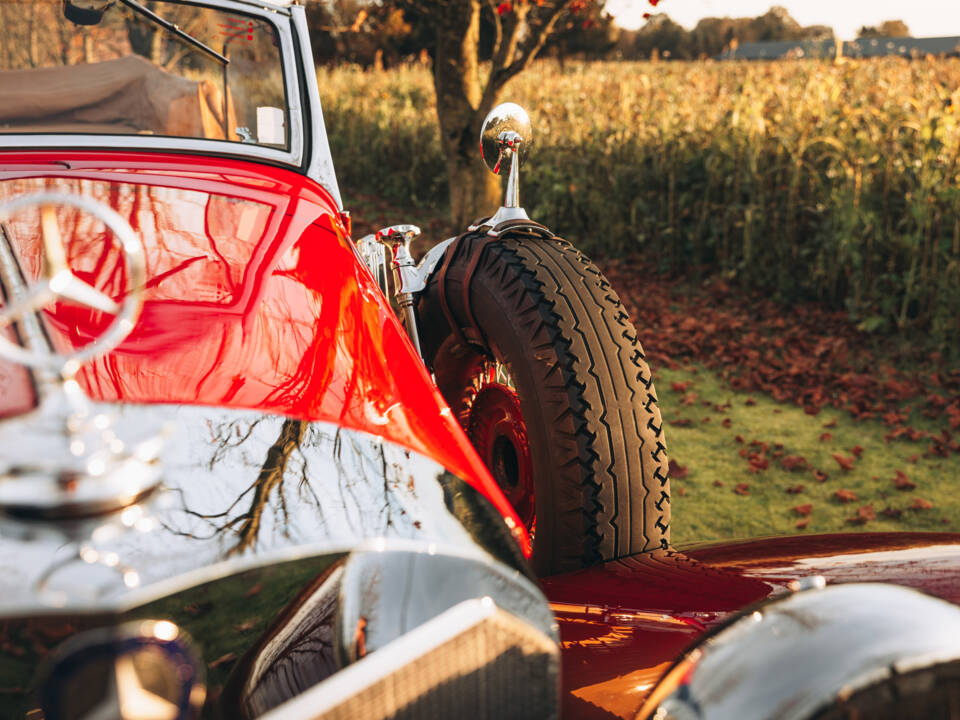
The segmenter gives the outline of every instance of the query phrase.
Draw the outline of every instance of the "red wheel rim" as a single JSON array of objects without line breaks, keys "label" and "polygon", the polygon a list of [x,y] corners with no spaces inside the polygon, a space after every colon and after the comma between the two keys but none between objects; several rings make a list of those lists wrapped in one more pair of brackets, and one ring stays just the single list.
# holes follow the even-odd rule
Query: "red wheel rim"
[{"label": "red wheel rim", "polygon": [[464,397],[464,411],[461,420],[473,445],[529,531],[535,530],[535,497],[531,458],[526,425],[521,410],[519,397],[504,366],[499,363],[483,363],[468,390],[468,397]]}]

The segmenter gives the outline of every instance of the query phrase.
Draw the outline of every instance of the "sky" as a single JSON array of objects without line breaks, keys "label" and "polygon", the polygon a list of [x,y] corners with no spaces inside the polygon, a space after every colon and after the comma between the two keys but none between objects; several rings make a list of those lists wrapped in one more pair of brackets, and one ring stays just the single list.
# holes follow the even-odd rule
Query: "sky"
[{"label": "sky", "polygon": [[702,17],[753,17],[763,14],[773,5],[783,5],[802,26],[821,24],[832,26],[839,37],[845,40],[853,39],[861,26],[878,24],[885,20],[904,19],[914,37],[949,36],[960,35],[960,1],[956,0],[661,0],[657,8],[651,8],[646,0],[607,0],[607,8],[614,16],[621,27],[633,29],[645,23],[641,15],[646,12],[663,12],[682,25],[691,29]]}]

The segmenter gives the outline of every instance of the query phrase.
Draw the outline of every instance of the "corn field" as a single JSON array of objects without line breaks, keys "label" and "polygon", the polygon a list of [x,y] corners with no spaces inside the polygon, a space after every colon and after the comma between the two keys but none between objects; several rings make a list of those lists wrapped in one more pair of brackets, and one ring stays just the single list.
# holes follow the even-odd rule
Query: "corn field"
[{"label": "corn field", "polygon": [[[788,301],[813,300],[846,310],[864,331],[923,337],[956,357],[960,342],[960,59],[906,60],[891,58],[838,64],[816,61],[753,63],[567,63],[564,68],[544,60],[509,85],[504,98],[522,103],[532,115],[536,134],[534,150],[521,180],[521,201],[532,215],[596,255],[641,256],[663,272],[716,276]],[[410,206],[443,203],[446,191],[429,69],[418,65],[386,71],[319,70],[319,79],[334,156],[348,200],[351,192],[370,193]]]}]

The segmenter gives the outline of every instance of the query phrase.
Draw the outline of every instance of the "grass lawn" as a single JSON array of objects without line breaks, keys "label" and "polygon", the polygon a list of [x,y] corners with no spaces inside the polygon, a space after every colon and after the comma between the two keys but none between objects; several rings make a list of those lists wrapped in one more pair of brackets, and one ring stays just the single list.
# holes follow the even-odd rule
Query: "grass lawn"
[{"label": "grass lawn", "polygon": [[[672,464],[672,542],[678,546],[701,541],[788,534],[867,530],[907,530],[960,531],[960,456],[955,452],[948,458],[926,457],[929,441],[884,440],[889,429],[878,420],[857,421],[844,411],[825,409],[815,416],[792,404],[779,404],[765,395],[741,393],[728,389],[716,375],[694,364],[679,369],[655,368],[656,385],[667,432],[667,442]],[[917,429],[940,430],[917,414],[908,420]],[[832,455],[838,454],[851,469],[844,469]],[[828,476],[821,482],[815,474],[817,469]],[[900,488],[896,487],[897,470],[901,472]],[[785,468],[784,463],[798,466],[792,471]]]}]

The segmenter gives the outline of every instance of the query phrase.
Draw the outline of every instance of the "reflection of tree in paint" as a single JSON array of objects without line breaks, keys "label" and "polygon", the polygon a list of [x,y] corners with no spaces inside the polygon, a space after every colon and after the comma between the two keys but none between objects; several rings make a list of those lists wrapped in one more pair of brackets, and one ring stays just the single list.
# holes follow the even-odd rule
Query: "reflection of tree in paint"
[{"label": "reflection of tree in paint", "polygon": [[[219,535],[227,539],[227,556],[254,549],[265,527],[265,517],[272,516],[275,530],[286,536],[304,519],[304,508],[311,508],[305,519],[315,529],[324,525],[329,511],[335,512],[334,525],[349,525],[352,536],[361,537],[386,534],[394,524],[394,516],[407,514],[396,491],[401,488],[401,473],[387,462],[382,443],[358,441],[354,434],[336,429],[328,433],[317,426],[297,419],[285,419],[260,460],[248,456],[249,451],[260,452],[258,442],[252,442],[265,420],[234,421],[213,426],[213,451],[207,464],[210,471],[220,465],[257,468],[256,476],[223,511],[202,513],[185,506],[187,514],[202,521],[204,530],[167,528],[178,534],[203,539]],[[337,471],[333,476],[328,472],[311,473],[310,459],[312,455],[332,462]],[[379,506],[371,506],[371,497],[379,498]],[[296,503],[296,519],[291,511],[292,503]],[[405,491],[413,497],[411,487]]]}]

